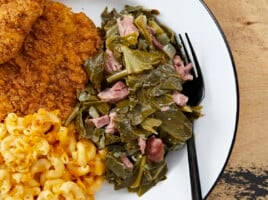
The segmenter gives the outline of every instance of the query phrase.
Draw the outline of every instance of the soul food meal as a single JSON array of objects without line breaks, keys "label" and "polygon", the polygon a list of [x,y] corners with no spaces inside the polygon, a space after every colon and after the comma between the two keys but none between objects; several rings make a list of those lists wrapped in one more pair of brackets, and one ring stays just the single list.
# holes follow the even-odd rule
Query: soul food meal
[{"label": "soul food meal", "polygon": [[104,10],[102,14],[102,22],[101,31],[103,35],[103,43],[99,53],[85,62],[85,69],[90,81],[85,89],[77,93],[78,102],[73,112],[64,123],[67,125],[74,120],[81,137],[90,139],[101,149],[107,149],[107,154],[105,158],[106,172],[105,176],[108,181],[114,184],[115,189],[127,188],[131,192],[135,192],[139,195],[143,194],[160,181],[166,179],[167,165],[164,157],[171,151],[179,149],[192,135],[192,120],[200,116],[200,107],[191,107],[187,105],[188,97],[181,93],[184,83],[193,79],[190,73],[192,63],[184,66],[179,45],[177,42],[175,33],[157,21],[155,17],[158,11],[144,9],[139,6],[135,7],[127,6],[121,12]]},{"label": "soul food meal", "polygon": [[0,167],[0,199],[94,199],[94,194],[102,184],[104,177],[109,182],[114,184],[115,189],[127,188],[131,192],[142,195],[159,182],[166,179],[167,165],[165,158],[169,152],[180,148],[192,135],[192,121],[201,115],[201,107],[192,107],[187,104],[188,97],[182,94],[183,84],[193,78],[190,73],[192,64],[184,65],[182,54],[174,32],[169,28],[157,21],[156,16],[160,12],[137,6],[127,6],[118,13],[114,8],[111,12],[106,8],[101,15],[102,23],[99,30],[84,13],[74,13],[64,5],[53,1],[39,0],[0,0]]}]

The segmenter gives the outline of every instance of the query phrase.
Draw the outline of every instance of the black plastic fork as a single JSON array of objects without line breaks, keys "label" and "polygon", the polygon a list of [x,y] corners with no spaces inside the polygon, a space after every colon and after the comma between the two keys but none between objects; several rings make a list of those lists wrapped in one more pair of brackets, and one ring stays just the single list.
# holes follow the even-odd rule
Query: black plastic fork
[{"label": "black plastic fork", "polygon": [[[187,33],[185,33],[185,36],[192,56],[193,62],[192,62],[185,44],[183,39],[181,35],[179,35],[180,40],[185,56],[184,60],[185,64],[192,63],[193,63],[193,67],[190,72],[193,76],[193,80],[187,82],[183,85],[183,89],[182,93],[187,96],[188,96],[189,100],[188,101],[188,105],[193,106],[198,106],[202,100],[204,96],[204,84],[202,72],[194,50],[191,42]],[[193,135],[187,142],[188,159],[190,176],[191,185],[192,199],[195,200],[201,200],[202,198],[201,186],[198,165],[197,156],[196,152],[194,134]]]}]

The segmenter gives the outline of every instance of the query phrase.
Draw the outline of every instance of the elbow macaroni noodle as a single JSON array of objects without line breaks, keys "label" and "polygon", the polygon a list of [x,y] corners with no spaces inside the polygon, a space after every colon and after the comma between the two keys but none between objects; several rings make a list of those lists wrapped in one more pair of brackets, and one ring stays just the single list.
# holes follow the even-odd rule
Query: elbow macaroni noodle
[{"label": "elbow macaroni noodle", "polygon": [[104,179],[104,174],[105,168],[103,160],[105,155],[105,151],[96,149],[93,143],[85,139],[77,139],[75,128],[73,124],[66,127],[61,126],[61,121],[58,115],[58,111],[49,112],[41,108],[37,113],[31,114],[24,117],[19,117],[15,114],[11,113],[7,116],[4,122],[0,124],[0,200],[8,199],[45,200],[70,199],[79,200],[94,200],[94,194],[100,187]]}]

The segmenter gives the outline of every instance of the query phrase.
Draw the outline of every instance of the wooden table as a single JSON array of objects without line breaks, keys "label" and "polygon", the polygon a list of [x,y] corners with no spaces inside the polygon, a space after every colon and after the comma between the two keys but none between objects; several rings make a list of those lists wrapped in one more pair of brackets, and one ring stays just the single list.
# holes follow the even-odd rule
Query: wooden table
[{"label": "wooden table", "polygon": [[238,129],[235,144],[230,159],[224,172],[221,176],[220,180],[208,197],[207,200],[250,199],[268,199],[268,0],[228,0],[224,1],[218,0],[205,0],[205,2],[217,19],[223,30],[227,38],[233,54],[236,66],[238,77],[240,96],[240,111]]}]

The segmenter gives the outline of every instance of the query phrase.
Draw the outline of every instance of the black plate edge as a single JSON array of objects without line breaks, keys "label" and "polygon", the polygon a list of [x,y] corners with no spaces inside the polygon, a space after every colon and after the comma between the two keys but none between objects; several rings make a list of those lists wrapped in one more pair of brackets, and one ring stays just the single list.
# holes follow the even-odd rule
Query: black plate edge
[{"label": "black plate edge", "polygon": [[226,160],[217,178],[212,186],[205,196],[204,199],[208,199],[207,198],[211,193],[213,189],[214,189],[225,169],[229,160],[234,147],[235,141],[236,139],[239,120],[240,103],[240,96],[238,82],[238,78],[234,60],[231,50],[225,35],[219,23],[214,15],[207,5],[203,0],[199,0],[201,4],[202,4],[209,14],[213,20],[219,31],[223,39],[225,44],[228,51],[228,53],[232,63],[235,80],[237,100],[236,104],[237,104],[236,120],[235,125],[234,134],[231,146]]}]

